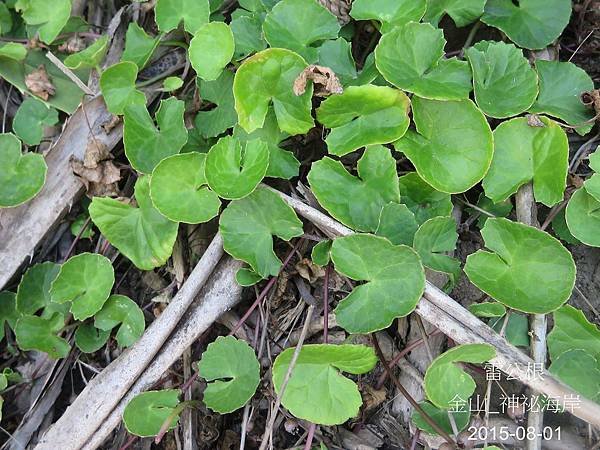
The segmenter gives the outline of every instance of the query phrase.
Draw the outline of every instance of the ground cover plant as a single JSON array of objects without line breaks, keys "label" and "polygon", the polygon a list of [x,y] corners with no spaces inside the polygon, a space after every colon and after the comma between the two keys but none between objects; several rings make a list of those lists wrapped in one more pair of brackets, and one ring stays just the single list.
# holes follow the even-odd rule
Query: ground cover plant
[{"label": "ground cover plant", "polygon": [[[29,260],[7,275],[0,296],[0,419],[7,448],[64,448],[47,431],[89,383],[89,387],[160,332],[160,322],[185,299],[189,300],[163,339],[192,336],[158,375],[139,389],[133,383],[161,361],[152,351],[140,373],[120,375],[135,387],[114,398],[117,419],[100,439],[75,422],[65,447],[80,448],[88,441],[101,448],[173,448],[384,448],[540,448],[540,441],[598,444],[600,409],[600,342],[597,265],[600,236],[600,153],[596,155],[599,113],[600,4],[594,1],[544,0],[150,0],[146,1],[8,0],[0,3],[0,97],[3,114],[0,142],[0,266],[15,257],[2,221],[24,221],[23,240],[40,227],[45,237]],[[237,262],[230,280],[205,267],[216,247]],[[57,147],[84,134],[84,148],[72,149],[67,162],[53,159]],[[31,204],[52,204],[62,205],[48,224],[32,215]],[[212,308],[216,317],[194,334],[194,308]],[[71,179],[78,184],[71,197],[61,199],[56,190]],[[228,294],[236,299],[224,306],[217,302]],[[198,282],[197,270],[212,278]]]}]

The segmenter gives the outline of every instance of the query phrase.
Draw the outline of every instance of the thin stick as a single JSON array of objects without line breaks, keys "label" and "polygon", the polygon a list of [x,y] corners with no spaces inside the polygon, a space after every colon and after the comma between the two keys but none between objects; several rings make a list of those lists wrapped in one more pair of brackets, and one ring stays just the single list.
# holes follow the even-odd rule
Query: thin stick
[{"label": "thin stick", "polygon": [[47,51],[46,56],[58,69],[72,81],[86,94],[90,96],[94,96],[95,94],[91,89],[80,80],[69,68],[64,65],[60,59],[59,59],[49,51]]},{"label": "thin stick", "polygon": [[310,450],[312,446],[312,442],[313,440],[316,427],[316,424],[312,423],[311,423],[309,428],[308,430],[308,434],[306,440],[305,447],[304,445],[304,450]]},{"label": "thin stick", "polygon": [[448,434],[431,418],[401,384],[397,378],[392,372],[390,367],[380,347],[375,333],[371,333],[371,337],[374,348],[378,358],[382,364],[389,377],[393,382],[396,387],[422,417],[436,432],[454,448],[456,448],[456,444]]},{"label": "thin stick", "polygon": [[263,434],[261,444],[259,450],[265,450],[269,441],[269,437],[272,433],[277,414],[281,404],[281,400],[286,388],[300,353],[302,346],[307,334],[314,309],[314,305],[310,305],[308,308],[306,317],[300,337],[289,365],[281,386],[280,391],[276,399],[275,404],[268,423]]}]

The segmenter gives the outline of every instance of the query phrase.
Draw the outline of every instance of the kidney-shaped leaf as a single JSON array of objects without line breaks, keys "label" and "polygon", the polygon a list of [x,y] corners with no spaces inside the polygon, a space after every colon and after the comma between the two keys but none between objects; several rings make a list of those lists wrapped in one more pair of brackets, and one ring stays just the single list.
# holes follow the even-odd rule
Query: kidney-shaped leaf
[{"label": "kidney-shaped leaf", "polygon": [[24,351],[33,350],[38,350],[46,353],[52,358],[57,359],[66,357],[70,350],[70,345],[66,340],[56,335],[65,325],[63,316],[59,313],[55,313],[51,317],[45,318],[37,316],[24,316],[18,319],[14,330],[17,343],[20,349]]},{"label": "kidney-shaped leaf", "polygon": [[412,246],[415,233],[419,227],[413,212],[404,204],[390,202],[382,208],[376,232],[377,235],[385,237],[391,242],[396,245],[402,244]]},{"label": "kidney-shaped leaf", "polygon": [[557,309],[568,300],[574,285],[576,269],[571,254],[557,239],[538,229],[502,218],[489,218],[481,231],[486,247],[492,251],[480,250],[468,257],[464,270],[471,282],[487,294],[509,307],[523,312],[545,314]]},{"label": "kidney-shaped leaf", "polygon": [[108,298],[115,280],[113,267],[109,259],[99,254],[83,253],[71,258],[61,266],[58,276],[52,281],[50,292],[52,302],[59,303],[71,302],[71,311],[75,319],[82,320],[91,317],[100,310]]},{"label": "kidney-shaped leaf", "polygon": [[150,182],[150,194],[154,205],[162,215],[173,221],[193,224],[207,222],[218,215],[221,203],[217,195],[209,189],[205,176],[205,163],[206,155],[196,152],[190,152],[172,156],[161,161],[154,170]]},{"label": "kidney-shaped leaf", "polygon": [[412,21],[417,22],[422,18],[425,13],[427,6],[426,0],[354,0],[350,14],[355,20],[377,20],[382,23],[381,32],[385,33],[396,26],[400,26]]},{"label": "kidney-shaped leaf", "polygon": [[219,229],[222,235],[224,248],[230,255],[246,262],[259,274],[264,278],[270,275],[277,275],[282,264],[274,252],[272,235],[278,236],[286,241],[303,233],[302,223],[297,217],[294,211],[275,193],[265,188],[259,187],[251,194],[239,200],[232,201],[221,215]]},{"label": "kidney-shaped leaf", "polygon": [[138,68],[135,63],[129,61],[125,61],[116,64],[106,69],[102,74],[100,78],[100,88],[108,109],[112,113],[117,115],[123,114],[125,107],[133,105],[146,105],[146,98],[144,93],[136,89],[135,83],[137,76]]},{"label": "kidney-shaped leaf", "polygon": [[384,238],[365,234],[358,234],[335,239],[331,249],[331,257],[337,271],[355,281],[367,281],[367,283],[355,287],[351,293],[341,301],[335,310],[338,325],[351,333],[368,333],[383,329],[389,326],[395,318],[406,316],[414,310],[423,292],[425,285],[424,270],[419,257],[413,249],[404,245],[396,246]]},{"label": "kidney-shaped leaf", "polygon": [[588,321],[583,312],[569,305],[565,305],[553,313],[554,325],[552,330],[548,335],[548,348],[551,359],[554,360],[564,353],[574,349],[579,349],[584,351],[595,357],[600,357],[600,329],[594,324]]},{"label": "kidney-shaped leaf", "polygon": [[37,32],[41,41],[47,44],[51,44],[57,37],[68,21],[71,13],[71,0],[55,0],[51,1],[43,0],[17,0],[14,4],[15,10],[21,12],[21,16],[25,22],[29,25],[38,27]]},{"label": "kidney-shaped leaf", "polygon": [[[351,380],[343,376],[340,371],[352,374],[362,374],[372,370],[378,360],[370,347],[362,345],[343,345],[309,344],[302,347],[282,397],[282,403],[294,416],[317,424],[330,425],[341,424],[358,414],[362,401],[357,385]],[[295,350],[295,348],[288,348],[277,357],[272,368],[274,386],[277,393],[281,394],[281,388]]]},{"label": "kidney-shaped leaf", "polygon": [[467,98],[472,88],[471,83],[471,72],[467,61],[460,61],[455,58],[443,59],[445,42],[442,29],[436,29],[430,24],[411,22],[403,26],[397,27],[382,36],[375,50],[375,56],[377,68],[387,81],[399,88],[425,98],[439,99],[443,100]]},{"label": "kidney-shaped leaf", "polygon": [[94,197],[89,207],[89,212],[92,220],[109,242],[128,258],[139,268],[143,270],[149,270],[163,265],[170,256],[177,236],[178,224],[164,217],[152,204],[149,192],[149,176],[145,176],[138,179],[135,186],[135,196],[138,206],[137,208],[115,199]]},{"label": "kidney-shaped leaf", "polygon": [[485,11],[481,20],[485,23],[501,30],[518,46],[530,49],[541,49],[553,42],[562,32],[569,21],[572,6],[570,0],[520,0],[516,2],[512,0],[488,0],[485,6]]},{"label": "kidney-shaped leaf", "polygon": [[348,87],[342,94],[331,96],[323,102],[317,110],[317,119],[325,126],[332,129],[326,139],[329,153],[342,156],[364,146],[374,144],[385,144],[401,138],[407,130],[409,123],[408,112],[410,108],[410,100],[403,92],[386,86],[363,85]]},{"label": "kidney-shaped leaf", "polygon": [[235,47],[233,34],[228,25],[222,22],[210,22],[200,27],[191,41],[188,52],[189,52],[190,63],[200,78],[208,81],[217,79],[225,67],[231,60],[233,56]]},{"label": "kidney-shaped leaf", "polygon": [[566,134],[558,124],[551,120],[544,117],[539,118],[544,126],[530,126],[526,117],[513,119],[502,123],[494,130],[494,155],[489,171],[483,181],[486,196],[495,202],[504,201],[517,191],[520,186],[533,180],[534,193],[536,200],[548,206],[552,206],[562,200],[566,184],[569,147]]},{"label": "kidney-shaped leaf", "polygon": [[389,150],[381,146],[375,146],[367,148],[358,163],[358,178],[347,172],[342,163],[326,157],[313,163],[307,178],[312,190],[319,203],[335,218],[346,225],[358,231],[373,231],[377,229],[381,211],[384,206],[391,202],[399,203],[400,199],[396,163]]},{"label": "kidney-shaped leaf", "polygon": [[178,389],[168,389],[170,390],[149,391],[136,395],[127,405],[123,412],[123,420],[128,432],[141,437],[148,437],[157,435],[166,421],[172,416],[172,419],[168,429],[173,429],[177,424],[179,418],[176,409],[180,403],[179,398],[182,392]]},{"label": "kidney-shaped leaf", "polygon": [[39,154],[33,153],[21,154],[21,143],[17,137],[12,134],[0,134],[0,185],[0,208],[19,206],[37,195],[42,188],[45,182],[47,167],[43,156]]},{"label": "kidney-shaped leaf", "polygon": [[272,48],[262,51],[245,60],[236,72],[233,87],[235,106],[240,124],[248,133],[262,127],[270,104],[272,103],[280,129],[292,135],[303,134],[313,127],[314,122],[311,113],[312,83],[308,85],[305,93],[299,96],[295,95],[292,89],[295,80],[307,65],[305,61],[297,54],[289,50]]},{"label": "kidney-shaped leaf", "polygon": [[156,115],[157,129],[144,104],[135,104],[124,108],[124,123],[123,138],[126,155],[133,168],[143,173],[150,173],[162,159],[177,154],[186,143],[188,138],[188,134],[184,122],[184,113],[185,105],[183,101],[172,97],[162,101]]},{"label": "kidney-shaped leaf", "polygon": [[576,127],[576,131],[582,135],[587,134],[593,126],[594,112],[582,103],[581,98],[582,93],[593,90],[594,84],[591,78],[584,70],[569,62],[536,60],[536,68],[539,78],[539,96],[529,111],[535,113],[544,113],[563,120],[568,124]]},{"label": "kidney-shaped leaf", "polygon": [[468,400],[475,390],[476,384],[472,377],[463,370],[457,363],[483,363],[495,357],[496,353],[494,346],[487,344],[467,344],[454,347],[434,359],[426,372],[424,379],[425,390],[427,397],[435,406],[445,409],[449,409],[462,402],[468,405]]},{"label": "kidney-shaped leaf", "polygon": [[154,51],[160,43],[160,36],[152,37],[147,34],[146,31],[135,22],[130,22],[126,34],[125,48],[121,57],[121,61],[130,61],[136,64],[140,70],[144,68],[150,59]]},{"label": "kidney-shaped leaf", "polygon": [[496,118],[505,118],[521,113],[531,107],[538,94],[537,76],[535,71],[523,55],[522,51],[513,45],[501,42],[482,41],[465,51],[473,71],[473,83],[476,103],[486,115]]},{"label": "kidney-shaped leaf", "polygon": [[39,310],[49,304],[51,300],[50,290],[51,284],[58,275],[61,265],[50,262],[44,262],[33,266],[28,269],[24,275],[17,289],[16,306],[19,312],[26,315],[34,314]]},{"label": "kidney-shaped leaf", "polygon": [[458,27],[462,27],[478,19],[483,13],[486,0],[427,0],[427,10],[423,20],[431,23],[436,27],[439,23],[440,19],[446,14],[450,16]]},{"label": "kidney-shaped leaf", "polygon": [[193,34],[203,25],[209,22],[210,9],[208,0],[158,0],[155,9],[155,19],[158,26],[159,30],[165,33],[177,28],[182,21],[184,22],[184,29],[189,33]]},{"label": "kidney-shaped leaf", "polygon": [[227,199],[239,199],[251,193],[265,176],[269,165],[269,149],[267,144],[261,140],[257,139],[242,142],[233,136],[227,136],[222,138],[211,148],[206,157],[205,172],[208,185],[221,197]]},{"label": "kidney-shaped leaf", "polygon": [[111,295],[102,308],[94,317],[94,326],[99,329],[105,331],[109,331],[120,325],[115,337],[117,342],[120,347],[128,347],[135,343],[144,332],[145,324],[144,314],[138,305],[132,300],[126,296],[122,295]]},{"label": "kidney-shaped leaf", "polygon": [[226,414],[243,407],[254,394],[260,381],[260,366],[253,349],[244,341],[239,340],[232,336],[220,336],[213,343],[209,344],[198,364],[199,375],[209,382],[204,393],[203,401],[211,409],[221,414]]},{"label": "kidney-shaped leaf", "polygon": [[587,190],[585,186],[576,191],[572,196],[567,206],[565,217],[568,228],[572,235],[580,241],[589,246],[596,247],[600,247],[600,202],[592,195]]},{"label": "kidney-shaped leaf", "polygon": [[103,35],[92,44],[83,50],[74,54],[70,55],[64,60],[64,64],[69,68],[73,70],[85,68],[94,68],[98,66],[106,54],[108,48],[109,36],[107,35]]},{"label": "kidney-shaped leaf", "polygon": [[59,119],[57,110],[45,104],[39,100],[31,97],[25,99],[21,104],[13,120],[13,130],[27,145],[39,145],[43,136],[44,127],[55,125]]},{"label": "kidney-shaped leaf", "polygon": [[466,191],[476,184],[485,176],[491,163],[493,154],[493,135],[486,118],[471,100],[453,101],[440,101],[418,98],[413,98],[413,119],[416,125],[417,132],[409,130],[404,137],[394,144],[397,151],[403,152],[414,165],[420,177],[440,192],[457,193]]},{"label": "kidney-shaped leaf", "polygon": [[104,346],[110,337],[110,330],[106,331],[98,329],[90,323],[81,323],[77,328],[75,335],[75,344],[83,353],[94,353]]},{"label": "kidney-shaped leaf", "polygon": [[263,25],[264,37],[271,46],[285,48],[295,51],[309,62],[315,62],[317,58],[317,49],[309,46],[314,42],[329,39],[336,39],[340,26],[335,16],[318,2],[313,0],[280,0],[266,16]]}]

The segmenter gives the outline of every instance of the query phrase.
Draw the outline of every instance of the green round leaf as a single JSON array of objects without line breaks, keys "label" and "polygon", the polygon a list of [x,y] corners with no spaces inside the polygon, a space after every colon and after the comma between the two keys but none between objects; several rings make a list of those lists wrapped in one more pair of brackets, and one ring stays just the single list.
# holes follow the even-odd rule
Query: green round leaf
[{"label": "green round leaf", "polygon": [[160,41],[160,37],[152,37],[147,34],[144,29],[135,22],[130,22],[126,34],[125,41],[125,48],[120,61],[129,61],[135,63],[140,70],[146,66],[156,48],[158,47]]},{"label": "green round leaf", "polygon": [[64,63],[68,68],[74,70],[86,68],[94,68],[98,66],[106,54],[108,48],[109,36],[107,35],[103,35],[92,44],[83,50],[74,54],[72,54],[65,58]]},{"label": "green round leaf", "polygon": [[420,177],[437,190],[448,193],[458,193],[466,191],[475,185],[485,176],[491,163],[493,154],[493,135],[486,118],[471,100],[453,101],[442,101],[430,100],[414,97],[412,101],[413,105],[413,117],[417,132],[409,130],[404,137],[394,144],[397,151],[403,152],[414,165]]},{"label": "green round leaf", "polygon": [[600,247],[600,202],[594,196],[590,195],[584,187],[577,190],[572,196],[567,206],[565,215],[568,228],[574,237],[585,244],[594,247]]},{"label": "green round leaf", "polygon": [[220,336],[213,343],[209,344],[198,364],[199,375],[208,381],[203,400],[207,407],[221,414],[230,413],[244,406],[254,394],[260,382],[260,366],[253,349],[244,341],[239,340],[232,336]]},{"label": "green round leaf", "polygon": [[232,201],[220,216],[219,230],[222,236],[225,251],[234,257],[248,263],[252,269],[264,278],[270,275],[277,275],[282,264],[274,252],[273,247],[272,234],[288,241],[292,238],[303,234],[302,222],[298,219],[294,211],[284,201],[279,195],[265,188],[259,187],[252,193],[242,199]]},{"label": "green round leaf", "polygon": [[109,242],[134,263],[139,269],[150,270],[163,265],[171,255],[177,235],[178,224],[164,217],[152,204],[149,192],[149,176],[145,176],[138,179],[135,186],[135,196],[138,206],[137,208],[115,199],[94,197],[89,207],[89,212],[92,220]]},{"label": "green round leaf", "polygon": [[481,19],[485,23],[501,30],[518,46],[530,49],[541,49],[552,43],[555,39],[559,37],[569,21],[571,12],[571,0],[520,0],[516,2],[512,0],[488,0],[485,6],[485,11]]},{"label": "green round leaf", "polygon": [[133,168],[143,173],[150,173],[162,159],[178,153],[188,140],[188,134],[184,122],[184,113],[185,105],[183,101],[171,97],[166,100],[161,101],[160,106],[156,114],[157,129],[144,104],[136,104],[124,107],[124,123],[123,138],[126,155]]},{"label": "green round leaf", "polygon": [[548,370],[555,375],[562,381],[587,398],[596,401],[600,398],[600,371],[598,359],[583,350],[575,349],[561,354],[558,358],[554,359]]},{"label": "green round leaf", "polygon": [[20,349],[24,351],[37,350],[47,353],[52,359],[57,359],[66,357],[71,349],[69,343],[64,339],[56,335],[64,326],[64,319],[61,314],[56,313],[48,318],[44,318],[36,316],[24,316],[18,319],[14,330],[17,343]]},{"label": "green round leaf", "polygon": [[23,276],[17,290],[16,305],[19,312],[25,315],[31,315],[48,305],[51,301],[51,297],[50,292],[51,284],[58,275],[61,265],[50,262],[44,262],[30,267]]},{"label": "green round leaf", "polygon": [[24,142],[29,145],[39,145],[43,136],[44,127],[55,125],[59,120],[57,111],[40,101],[34,98],[27,98],[21,104],[13,120],[13,130],[18,137]]},{"label": "green round leaf", "polygon": [[452,213],[453,206],[450,195],[436,190],[427,183],[415,172],[411,172],[399,178],[399,186],[402,203],[406,205],[409,209],[413,213],[418,224],[421,224],[431,218],[439,216],[448,216]]},{"label": "green round leaf", "polygon": [[43,0],[17,0],[14,4],[15,10],[21,12],[21,16],[25,22],[29,25],[37,27],[37,33],[41,41],[47,44],[51,44],[57,37],[63,28],[67,23],[71,14],[71,0],[55,0],[51,1]]},{"label": "green round leaf", "polygon": [[523,55],[522,51],[513,45],[501,42],[481,41],[466,51],[466,55],[471,65],[473,72],[473,85],[477,104],[486,115],[496,118],[505,118],[519,114],[531,107],[538,94],[537,74]]},{"label": "green round leaf", "polygon": [[106,331],[97,329],[90,323],[81,323],[78,327],[75,333],[75,342],[77,347],[84,353],[94,353],[104,346],[110,337],[110,330]]},{"label": "green round leaf", "polygon": [[476,384],[472,377],[463,370],[457,363],[483,363],[495,357],[496,353],[495,348],[488,344],[466,344],[454,347],[433,360],[426,372],[424,379],[424,385],[426,394],[431,403],[439,408],[448,409],[452,408],[460,401],[468,405],[468,400],[475,390]]},{"label": "green round leaf", "polygon": [[252,192],[265,176],[269,163],[269,150],[266,143],[258,139],[248,141],[243,143],[231,136],[227,136],[220,139],[210,150],[206,156],[205,168],[206,180],[211,188],[221,197],[227,199],[238,199],[244,197]]},{"label": "green round leaf", "polygon": [[198,29],[190,43],[188,52],[191,64],[199,77],[205,80],[213,80],[217,79],[225,67],[231,60],[234,54],[235,45],[234,42],[234,36],[228,25],[222,22],[212,22],[204,25]]},{"label": "green round leaf", "polygon": [[101,309],[109,296],[115,280],[113,267],[109,259],[99,254],[83,253],[71,258],[62,265],[58,275],[51,284],[50,294],[52,302],[59,303],[72,302],[70,310],[76,320],[83,320],[92,316]]},{"label": "green round leaf", "polygon": [[583,312],[569,305],[565,305],[553,313],[554,326],[547,339],[549,353],[552,360],[556,359],[561,355],[571,350],[576,349],[582,350],[597,358],[600,356],[600,329],[594,324],[588,321]]},{"label": "green round leaf", "polygon": [[9,327],[14,330],[16,325],[17,321],[22,315],[16,308],[16,294],[12,292],[2,291],[0,294],[0,341],[5,337],[5,323],[7,323]]},{"label": "green round leaf", "polygon": [[494,153],[492,163],[483,183],[486,195],[494,202],[504,201],[517,191],[519,187],[528,182],[533,181],[535,199],[549,207],[562,201],[567,178],[569,146],[566,134],[558,124],[551,120],[544,117],[539,118],[544,126],[530,126],[527,118],[522,117],[503,122],[494,131]]},{"label": "green round leaf", "polygon": [[539,78],[539,95],[536,101],[530,109],[531,113],[543,113],[560,119],[572,126],[577,126],[576,131],[582,135],[587,134],[593,126],[594,111],[586,107],[581,100],[581,94],[594,89],[594,84],[591,78],[584,70],[569,62],[536,60],[536,68]]},{"label": "green round leaf", "polygon": [[[22,61],[26,58],[27,54],[27,48],[22,44],[9,42],[0,45],[0,57],[5,57],[17,61]],[[4,5],[2,2],[0,5]]]},{"label": "green round leaf", "polygon": [[170,92],[175,91],[179,89],[183,86],[184,82],[181,78],[175,76],[171,76],[166,78],[163,83],[163,89],[168,92]]},{"label": "green round leaf", "polygon": [[412,312],[420,299],[425,287],[424,269],[416,252],[407,246],[395,246],[386,239],[376,236],[364,234],[357,234],[335,239],[331,249],[331,257],[337,271],[353,280],[368,282],[354,288],[352,292],[340,302],[335,310],[338,325],[351,333],[368,333],[387,328],[395,318],[406,316]]},{"label": "green round leaf", "polygon": [[108,109],[112,113],[116,115],[123,114],[125,107],[133,105],[146,105],[146,98],[144,93],[136,89],[135,83],[137,76],[138,68],[135,63],[129,61],[125,61],[116,64],[106,69],[102,74],[100,78],[100,88]]},{"label": "green round leaf", "polygon": [[482,303],[477,303],[471,304],[468,308],[471,313],[478,317],[490,318],[495,317],[503,317],[506,313],[506,309],[504,305],[498,302],[484,302]]},{"label": "green round leaf", "polygon": [[236,273],[236,281],[239,285],[244,287],[253,286],[262,280],[263,278],[258,274],[251,269],[247,268],[240,268]]},{"label": "green round leaf", "polygon": [[313,163],[307,178],[312,190],[319,203],[335,218],[346,225],[358,231],[373,231],[377,229],[382,208],[390,202],[400,202],[398,179],[396,169],[396,162],[388,149],[381,146],[373,146],[367,148],[358,163],[358,178],[347,172],[342,163],[326,157]]},{"label": "green round leaf", "polygon": [[193,34],[203,25],[209,22],[210,9],[208,0],[158,0],[155,9],[155,19],[160,31],[166,33],[178,27],[183,20],[185,30],[189,33]]},{"label": "green round leaf", "polygon": [[362,147],[373,144],[385,144],[396,140],[402,137],[408,128],[409,124],[408,112],[410,108],[410,101],[404,93],[398,90],[384,86],[365,85],[348,87],[341,95],[333,95],[323,101],[317,111],[317,119],[325,126],[332,129],[326,139],[329,153],[342,156]]},{"label": "green round leaf", "polygon": [[224,70],[217,80],[211,81],[205,81],[198,79],[198,86],[202,100],[215,104],[216,107],[208,111],[201,111],[197,113],[195,120],[195,126],[204,137],[216,137],[237,124],[237,114],[234,107],[233,85],[234,75],[230,70]]},{"label": "green round leaf", "polygon": [[195,152],[191,152],[172,156],[161,161],[154,170],[150,182],[150,194],[154,205],[159,212],[169,219],[175,222],[181,222],[193,224],[207,222],[218,215],[221,203],[217,195],[208,188],[205,176],[205,163],[206,155]]},{"label": "green round leaf", "polygon": [[376,234],[386,238],[395,245],[402,244],[412,246],[415,233],[419,226],[412,211],[404,204],[395,203],[391,202],[384,206],[381,211],[377,228]]},{"label": "green round leaf", "polygon": [[381,32],[385,33],[396,26],[400,26],[412,21],[417,22],[421,20],[427,8],[427,4],[426,0],[355,0],[352,4],[352,8],[350,14],[355,20],[377,20],[382,23]]},{"label": "green round leaf", "polygon": [[312,0],[280,0],[266,16],[263,25],[264,37],[271,47],[278,47],[290,49],[297,53],[310,62],[315,62],[317,58],[317,50],[309,45],[318,41],[337,38],[340,26],[335,16],[328,10],[316,1]]},{"label": "green round leaf", "polygon": [[149,391],[137,395],[128,403],[123,412],[123,420],[128,432],[134,435],[142,437],[148,437],[157,435],[166,421],[172,416],[172,420],[168,430],[174,429],[177,424],[180,416],[175,411],[179,404],[179,397],[182,392],[178,389],[167,389],[169,390]]},{"label": "green round leaf", "polygon": [[135,302],[126,296],[122,295],[111,295],[102,308],[94,317],[94,326],[99,329],[108,332],[117,326],[120,326],[115,337],[119,347],[128,347],[134,344],[140,337],[143,333],[145,328],[145,321],[143,312]]},{"label": "green round leaf", "polygon": [[17,206],[26,202],[37,195],[43,187],[46,178],[47,166],[43,156],[35,153],[31,153],[21,154],[21,143],[17,137],[12,134],[0,134],[0,167],[3,167],[0,171],[0,208],[11,207]]},{"label": "green round leaf", "polygon": [[419,255],[423,263],[423,265],[435,271],[449,274],[454,282],[459,278],[461,272],[460,261],[445,254],[445,252],[449,252],[455,250],[458,238],[458,234],[456,230],[456,223],[452,217],[435,217],[424,222],[415,233],[413,247]]},{"label": "green round leaf", "polygon": [[293,83],[308,64],[297,54],[289,50],[272,48],[262,51],[245,60],[236,72],[233,87],[235,102],[235,108],[238,114],[239,124],[249,133],[263,126],[270,105],[272,102],[280,129],[292,135],[305,133],[313,127],[314,123],[311,114],[312,104],[311,100],[313,91],[312,82],[308,84],[305,94],[297,96],[292,92]]},{"label": "green round leaf", "polygon": [[485,244],[491,251],[480,250],[468,257],[464,270],[472,283],[496,300],[511,308],[528,313],[544,314],[555,310],[567,301],[574,286],[576,269],[571,254],[557,239],[538,229],[502,218],[489,218],[481,231]]},{"label": "green round leaf", "polygon": [[458,27],[462,27],[478,19],[483,13],[486,0],[427,0],[427,10],[423,21],[432,23],[436,27],[439,23],[440,19],[446,14],[450,16]]},{"label": "green round leaf", "polygon": [[311,252],[311,260],[316,264],[322,266],[326,266],[330,261],[330,252],[332,241],[330,240],[325,240],[316,244],[313,248]]},{"label": "green round leaf", "polygon": [[397,27],[382,36],[375,50],[375,57],[377,68],[387,81],[399,88],[425,98],[445,100],[468,98],[471,88],[471,72],[467,61],[460,61],[455,58],[443,59],[445,42],[442,29],[436,29],[429,24],[411,22],[403,26]]},{"label": "green round leaf", "polygon": [[[340,424],[357,415],[362,404],[362,399],[357,386],[353,381],[340,374],[341,371],[353,374],[362,374],[368,372],[375,366],[377,359],[372,349],[363,345],[343,345],[309,344],[302,347],[282,397],[282,403],[294,416],[317,424],[330,425]],[[281,388],[294,352],[295,348],[288,348],[277,357],[272,368],[273,383],[277,394],[281,394]]]},{"label": "green round leaf", "polygon": [[[456,427],[459,432],[463,430],[469,423],[470,415],[470,411],[450,411],[446,409],[440,409],[428,402],[421,402],[420,405],[423,410],[446,432],[453,435],[453,428],[450,420],[449,415],[453,417]],[[439,434],[428,424],[417,410],[414,410],[411,417],[416,427],[428,434],[435,435]]]}]

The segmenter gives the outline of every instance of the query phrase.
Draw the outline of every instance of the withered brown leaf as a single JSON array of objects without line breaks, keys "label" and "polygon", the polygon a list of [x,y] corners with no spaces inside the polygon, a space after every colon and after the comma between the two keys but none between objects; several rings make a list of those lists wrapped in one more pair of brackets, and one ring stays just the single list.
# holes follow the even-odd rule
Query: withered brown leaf
[{"label": "withered brown leaf", "polygon": [[42,63],[39,67],[25,77],[25,84],[30,92],[44,100],[48,100],[49,97],[55,95],[55,87],[51,82],[45,67]]},{"label": "withered brown leaf", "polygon": [[73,171],[80,179],[85,186],[89,197],[100,196],[118,196],[118,182],[121,178],[120,171],[112,161],[113,157],[106,145],[93,138],[88,144],[85,152],[83,161],[76,158],[72,157],[70,162]]},{"label": "withered brown leaf", "polygon": [[293,91],[296,96],[302,95],[306,91],[306,87],[309,80],[313,82],[315,90],[314,95],[321,97],[325,97],[332,94],[340,94],[343,92],[343,88],[336,74],[330,68],[316,65],[309,65],[299,75],[294,82]]}]

